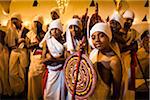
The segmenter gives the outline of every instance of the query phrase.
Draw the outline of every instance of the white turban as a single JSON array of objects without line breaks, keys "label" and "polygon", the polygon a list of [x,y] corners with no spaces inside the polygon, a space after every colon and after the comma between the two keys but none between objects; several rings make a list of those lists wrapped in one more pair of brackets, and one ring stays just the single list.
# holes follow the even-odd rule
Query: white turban
[{"label": "white turban", "polygon": [[[79,27],[81,30],[82,28],[82,24],[80,20],[76,18],[74,18],[70,20],[67,27],[66,34],[66,39],[67,51],[71,51],[69,52],[72,53],[72,50],[76,49],[74,47],[75,46],[76,47],[78,43],[78,40],[76,39],[75,38],[73,42],[72,40],[71,34],[69,28],[71,25],[75,25]],[[74,43],[74,45],[73,47],[73,43]]]},{"label": "white turban", "polygon": [[134,12],[130,10],[126,10],[124,14],[123,13],[123,18],[129,18],[134,19]]},{"label": "white turban", "polygon": [[114,20],[120,23],[120,24],[123,29],[124,25],[124,22],[122,17],[119,13],[118,11],[114,11],[114,12],[110,18],[110,20]]},{"label": "white turban", "polygon": [[59,15],[57,16],[60,16],[60,13],[59,8],[55,7],[51,9],[51,12],[55,12]]},{"label": "white turban", "polygon": [[44,37],[40,43],[39,46],[42,47],[42,45],[45,41],[47,39],[50,37],[50,33],[51,29],[56,28],[58,28],[62,33],[63,31],[63,29],[62,24],[60,20],[61,19],[55,19],[57,20],[53,20],[49,25],[48,31],[46,33]]},{"label": "white turban", "polygon": [[52,56],[56,58],[61,56],[63,53],[64,49],[63,45],[52,36],[52,38],[50,38],[50,31],[55,28],[59,29],[62,33],[63,31],[63,29],[62,24],[60,20],[61,19],[57,19],[53,21],[49,24],[48,32],[46,33],[47,37],[46,40],[48,48]]},{"label": "white turban", "polygon": [[70,20],[69,20],[68,24],[67,29],[69,29],[69,26],[74,25],[78,26],[82,31],[82,23],[79,19],[75,18],[74,18]]},{"label": "white turban", "polygon": [[63,31],[63,29],[62,24],[60,20],[61,19],[55,19],[57,20],[53,20],[49,25],[48,31],[49,29],[49,31],[54,28],[58,28],[62,33]]},{"label": "white turban", "polygon": [[108,24],[109,23],[98,23],[94,25],[90,31],[90,37],[89,42],[92,47],[95,48],[92,42],[92,38],[91,38],[93,33],[98,32],[96,31],[102,32],[107,36],[108,36],[110,42],[112,39],[112,35],[110,27]]},{"label": "white turban", "polygon": [[94,25],[90,31],[90,33],[89,44],[94,48],[91,52],[89,56],[89,60],[90,59],[94,65],[95,62],[97,62],[98,51],[100,51],[96,48],[95,48],[92,42],[92,38],[91,38],[93,33],[99,31],[99,32],[103,32],[104,34],[108,36],[110,42],[112,38],[112,35],[110,27],[108,24],[109,23],[98,23]]},{"label": "white turban", "polygon": [[37,21],[41,23],[42,25],[44,21],[43,18],[43,16],[39,15],[37,16],[35,16],[33,20],[33,21]]},{"label": "white turban", "polygon": [[21,14],[17,13],[13,13],[11,16],[11,18],[16,18],[21,21],[22,21],[22,17]]}]

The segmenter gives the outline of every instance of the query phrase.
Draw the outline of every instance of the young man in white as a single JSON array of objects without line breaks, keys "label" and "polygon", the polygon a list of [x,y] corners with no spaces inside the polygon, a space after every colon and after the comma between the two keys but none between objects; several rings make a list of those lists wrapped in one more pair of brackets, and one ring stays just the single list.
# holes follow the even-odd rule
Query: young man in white
[{"label": "young man in white", "polygon": [[28,41],[29,41],[28,46],[27,46],[30,52],[30,61],[31,61],[30,63],[28,75],[28,100],[38,100],[42,99],[42,79],[44,71],[44,68],[41,63],[42,61],[42,50],[39,46],[39,44],[43,38],[45,34],[45,33],[42,29],[43,21],[43,17],[41,16],[35,16],[33,20],[32,26],[31,30],[27,33]]},{"label": "young man in white", "polygon": [[28,67],[29,63],[29,58],[28,51],[26,47],[26,40],[25,42],[26,34],[30,31],[22,25],[22,18],[20,14],[16,13],[14,13],[13,15],[12,13],[10,24],[6,38],[6,43],[8,46],[11,53],[10,52],[9,67],[9,79],[10,85],[14,95],[17,95],[23,92],[24,92],[25,84],[26,68]]},{"label": "young man in white", "polygon": [[[43,48],[45,48],[45,51],[44,50],[43,55],[45,55],[45,59],[43,59],[43,63],[47,66],[48,75],[47,75],[45,84],[44,89],[44,100],[64,100],[65,98],[65,89],[64,78],[63,65],[65,60],[64,55],[65,50],[63,45],[64,41],[63,39],[62,41],[62,35],[61,37],[63,30],[62,25],[59,19],[52,21],[49,26],[49,28],[46,34],[47,34],[47,37],[42,41],[45,41]],[[48,50],[46,50],[46,45],[48,49]],[[48,51],[49,52],[45,52],[47,51]]]}]

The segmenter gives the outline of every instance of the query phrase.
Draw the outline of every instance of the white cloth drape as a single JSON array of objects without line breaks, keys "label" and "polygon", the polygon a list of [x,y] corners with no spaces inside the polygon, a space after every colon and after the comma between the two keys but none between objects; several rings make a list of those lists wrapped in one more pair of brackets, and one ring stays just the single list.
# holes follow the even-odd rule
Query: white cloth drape
[{"label": "white cloth drape", "polygon": [[75,25],[78,26],[81,30],[82,28],[82,24],[80,20],[75,18],[73,19],[71,19],[68,24],[66,31],[66,39],[67,51],[70,51],[71,55],[73,52],[71,51],[74,51],[76,46],[77,46],[78,42],[78,40],[76,39],[72,39],[71,34],[69,28],[71,25]]},{"label": "white cloth drape", "polygon": [[[49,65],[47,66],[48,70],[48,75],[46,85],[46,87],[44,91],[44,100],[65,100],[64,85],[64,74],[63,70],[59,70],[59,68],[63,67],[63,64],[59,64],[55,66],[51,66]],[[46,36],[45,40],[48,47],[49,52],[54,58],[58,58],[62,56],[64,51],[64,49],[63,45],[52,36],[53,37],[50,37],[50,33],[47,33]],[[62,32],[61,28],[62,30],[62,23],[61,25],[60,21],[56,20],[54,21],[50,24],[49,30],[48,32],[52,31],[51,30],[51,29],[56,28],[60,29]]]},{"label": "white cloth drape", "polygon": [[63,53],[64,49],[63,45],[59,42],[52,36],[51,38],[46,40],[48,48],[52,56],[56,58],[61,56]]},{"label": "white cloth drape", "polygon": [[46,87],[44,91],[44,100],[65,100],[64,85],[64,74],[63,70],[59,71],[54,71],[50,69],[49,68],[54,67],[55,66],[48,66],[48,71],[49,72],[48,75],[46,86]]},{"label": "white cloth drape", "polygon": [[[64,74],[63,70],[57,70],[63,66],[63,64],[58,64],[60,65],[52,66],[49,65],[47,66],[48,70],[48,76],[46,84],[46,87],[44,91],[44,100],[63,100],[65,99],[64,84]],[[48,48],[49,52],[51,53],[53,57],[60,57],[63,53],[63,49],[64,51],[63,45],[57,41],[54,37],[52,37],[46,40],[46,41]]]}]

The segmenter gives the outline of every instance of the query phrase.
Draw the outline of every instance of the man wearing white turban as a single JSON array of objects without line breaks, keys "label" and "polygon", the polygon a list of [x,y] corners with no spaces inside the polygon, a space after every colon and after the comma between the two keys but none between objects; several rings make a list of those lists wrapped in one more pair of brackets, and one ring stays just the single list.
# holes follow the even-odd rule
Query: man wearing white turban
[{"label": "man wearing white turban", "polygon": [[134,59],[136,58],[132,55],[134,55],[138,48],[137,39],[139,38],[139,34],[136,30],[131,28],[135,16],[133,11],[129,10],[126,10],[122,16],[124,19],[124,26],[120,31],[122,35],[121,34],[122,38],[120,38],[126,42],[124,43],[118,43],[122,45],[120,45],[121,54],[124,66],[125,66],[126,74],[122,75],[127,77],[126,78],[122,80],[125,82],[124,94],[124,98],[129,99],[127,98],[134,99],[135,95],[135,70],[134,66],[136,63]]},{"label": "man wearing white turban", "polygon": [[[50,13],[52,21],[58,19],[60,19],[60,15],[59,8],[55,7],[53,8],[52,8]],[[40,42],[39,46],[42,47],[44,42],[45,42],[45,40],[48,36],[49,34],[47,31],[48,34],[45,34],[44,39]],[[47,26],[47,30],[48,32],[48,28],[50,24],[48,24]],[[51,22],[50,21],[50,23],[51,23]]]},{"label": "man wearing white turban", "polygon": [[45,32],[42,29],[43,21],[43,17],[39,15],[40,16],[35,16],[33,20],[32,28],[31,29],[27,34],[27,35],[29,42],[27,47],[29,48],[30,52],[30,61],[31,61],[30,63],[28,75],[28,100],[38,100],[42,99],[42,78],[44,70],[44,68],[41,63],[42,61],[42,50],[43,49],[39,48],[39,44],[44,36]]},{"label": "man wearing white turban", "polygon": [[[95,10],[95,12],[91,15],[89,17],[87,23],[87,33],[86,37],[87,35],[87,39],[89,42],[90,35],[90,31],[93,26],[97,23],[104,22],[100,15],[97,13],[99,12],[98,9],[99,11],[98,7],[98,3],[96,3]],[[92,49],[89,45],[87,46],[88,50],[88,55],[91,51]]]},{"label": "man wearing white turban", "polygon": [[113,86],[112,99],[118,100],[120,96],[122,72],[122,67],[120,58],[116,53],[116,52],[112,46],[111,44],[112,36],[111,30],[109,25],[106,23],[98,23],[94,25],[90,31],[90,37],[89,41],[90,45],[94,48],[91,52],[89,57],[92,62],[94,65],[96,69],[98,77],[98,79],[97,83],[96,88],[93,95],[90,97],[88,97],[92,100],[96,100],[99,98],[101,98],[103,100],[107,99],[111,99],[111,85],[113,82]]},{"label": "man wearing white turban", "polygon": [[134,16],[135,16],[133,11],[129,10],[126,10],[124,14],[123,15],[124,20],[125,20],[123,29],[124,33],[123,31],[124,35],[123,33],[123,38],[126,42],[126,45],[128,45],[122,49],[127,49],[127,46],[128,46],[132,44],[132,47],[129,47],[129,49],[133,47],[133,46],[132,42],[136,41],[139,37],[140,35],[135,29],[131,28],[132,24],[134,20]]},{"label": "man wearing white turban", "polygon": [[[45,64],[47,68],[44,79],[45,79],[44,83],[43,84],[44,100],[65,100],[65,90],[64,86],[65,86],[64,82],[64,78],[63,65],[65,60],[64,57],[64,45],[63,47],[64,40],[62,40],[62,35],[61,37],[63,30],[62,25],[59,19],[52,21],[49,26],[49,28],[46,34],[47,34],[47,36],[44,41],[46,41],[45,44],[44,46],[43,44],[43,49],[45,50],[43,55],[45,55],[45,59],[43,59],[43,63]],[[47,54],[46,52],[46,45],[48,49],[48,50]]]},{"label": "man wearing white turban", "polygon": [[[66,49],[66,51],[67,51],[65,56],[68,57],[75,52],[77,52],[78,48],[79,50],[79,45],[81,42],[82,34],[81,29],[82,31],[82,25],[81,21],[77,18],[72,18],[74,19],[69,20],[66,30],[66,35],[65,33],[66,37],[65,35],[66,40],[66,44],[65,42],[64,45]],[[68,100],[72,100],[72,96],[70,92],[68,90],[67,99]]]},{"label": "man wearing white turban", "polygon": [[52,8],[50,13],[53,21],[54,20],[61,18],[60,17],[60,15],[59,8],[55,7],[53,8]]},{"label": "man wearing white turban", "polygon": [[[118,11],[114,11],[114,12],[110,18],[110,21],[109,21],[112,33],[112,38],[113,36],[112,41],[115,41],[119,43],[125,43],[125,42],[122,38],[122,33],[121,35],[120,31],[124,26],[124,21],[122,17],[119,13]],[[120,47],[120,44],[119,45]]]},{"label": "man wearing white turban", "polygon": [[13,15],[12,13],[10,25],[8,31],[6,39],[6,42],[11,51],[10,55],[9,64],[9,80],[11,88],[15,96],[16,95],[17,95],[23,92],[25,87],[25,83],[26,67],[27,69],[29,62],[29,60],[28,56],[29,58],[28,52],[26,46],[26,40],[25,42],[26,34],[30,31],[22,25],[22,22],[21,15],[17,13],[14,13]]},{"label": "man wearing white turban", "polygon": [[66,43],[64,44],[67,50],[68,54],[73,54],[76,50],[77,52],[77,47],[79,44],[79,40],[81,43],[82,34],[81,29],[82,31],[82,24],[80,20],[76,18],[72,18],[74,19],[71,19],[68,23],[66,30]]}]

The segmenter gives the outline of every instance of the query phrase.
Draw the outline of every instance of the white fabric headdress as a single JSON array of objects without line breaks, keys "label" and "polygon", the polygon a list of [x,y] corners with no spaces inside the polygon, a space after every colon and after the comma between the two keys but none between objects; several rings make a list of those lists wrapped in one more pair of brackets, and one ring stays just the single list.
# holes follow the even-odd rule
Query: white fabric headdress
[{"label": "white fabric headdress", "polygon": [[42,44],[45,40],[48,47],[48,51],[49,50],[52,56],[56,58],[61,56],[63,53],[64,49],[63,45],[52,36],[51,38],[50,33],[51,29],[56,28],[57,28],[61,31],[63,31],[62,25],[59,19],[52,21],[49,26],[48,30],[43,39],[39,45],[43,45]]},{"label": "white fabric headdress", "polygon": [[42,47],[42,45],[45,41],[46,39],[50,37],[50,33],[51,29],[56,28],[57,28],[61,31],[63,32],[63,29],[62,24],[60,20],[61,19],[55,19],[57,20],[53,20],[49,25],[48,31],[46,33],[44,37],[40,43],[39,44],[40,47]]},{"label": "white fabric headdress", "polygon": [[92,42],[92,38],[91,38],[93,33],[99,31],[99,32],[103,32],[104,34],[108,36],[110,42],[112,39],[112,35],[110,27],[108,24],[109,23],[98,23],[94,25],[90,31],[90,35],[89,44],[94,48],[95,48]]},{"label": "white fabric headdress", "polygon": [[90,35],[89,44],[94,48],[91,52],[89,56],[89,57],[92,62],[93,63],[97,62],[97,58],[98,52],[99,50],[96,48],[94,46],[92,42],[92,38],[91,38],[93,33],[98,32],[96,31],[102,32],[106,35],[108,36],[110,42],[112,39],[112,35],[110,27],[108,24],[109,23],[98,23],[94,25],[90,31]]},{"label": "white fabric headdress", "polygon": [[69,26],[71,25],[75,25],[78,26],[82,31],[82,23],[79,19],[75,18],[74,18],[70,20],[69,21],[67,27],[68,30],[69,28]]},{"label": "white fabric headdress", "polygon": [[120,23],[120,24],[123,29],[124,25],[124,22],[122,17],[119,13],[118,11],[114,11],[114,12],[110,18],[110,22],[112,20],[114,20]]},{"label": "white fabric headdress", "polygon": [[123,18],[129,18],[134,19],[134,12],[130,10],[126,10],[124,14],[123,13]]},{"label": "white fabric headdress", "polygon": [[49,25],[48,31],[49,30],[50,30],[54,28],[58,28],[59,30],[63,32],[63,29],[62,24],[60,20],[61,19],[55,19],[57,20],[53,20]]},{"label": "white fabric headdress", "polygon": [[50,12],[55,12],[59,15],[57,16],[60,16],[60,12],[58,7],[53,7],[55,8],[52,8]]},{"label": "white fabric headdress", "polygon": [[[75,25],[79,27],[81,30],[82,28],[82,24],[80,20],[76,18],[73,19],[71,19],[68,24],[66,32],[66,39],[67,51],[71,51],[70,52],[76,48],[73,47],[75,46],[76,47],[78,43],[78,40],[76,39],[75,38],[73,42],[72,39],[71,34],[69,29],[70,25]],[[73,45],[74,42],[74,46]]]},{"label": "white fabric headdress", "polygon": [[44,21],[43,20],[43,16],[39,15],[38,15],[34,17],[32,21],[33,21],[31,25],[31,30],[27,33],[27,37],[31,40],[31,43],[37,42],[38,41],[36,37],[37,36],[36,31],[37,33],[37,26],[35,26],[34,21],[37,21],[41,23],[42,25]]}]

